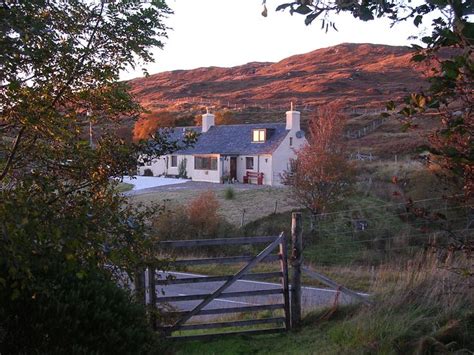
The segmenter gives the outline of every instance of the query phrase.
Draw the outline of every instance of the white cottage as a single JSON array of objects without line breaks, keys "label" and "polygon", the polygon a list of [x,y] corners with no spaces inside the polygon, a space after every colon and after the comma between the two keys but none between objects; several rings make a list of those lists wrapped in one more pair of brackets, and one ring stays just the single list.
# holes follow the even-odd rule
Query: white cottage
[{"label": "white cottage", "polygon": [[182,127],[174,128],[172,132],[173,139],[178,139],[183,137],[188,129],[200,133],[197,142],[193,147],[164,156],[146,165],[139,167],[139,173],[142,175],[146,169],[150,169],[154,176],[165,175],[179,175],[179,171],[185,169],[187,177],[195,181],[199,181],[220,183],[229,180],[270,185],[281,185],[281,175],[284,171],[289,169],[290,159],[295,158],[295,151],[307,142],[300,128],[300,112],[291,110],[286,113],[286,123],[273,123],[226,125],[215,125],[215,115],[208,113],[202,115],[202,127]]}]

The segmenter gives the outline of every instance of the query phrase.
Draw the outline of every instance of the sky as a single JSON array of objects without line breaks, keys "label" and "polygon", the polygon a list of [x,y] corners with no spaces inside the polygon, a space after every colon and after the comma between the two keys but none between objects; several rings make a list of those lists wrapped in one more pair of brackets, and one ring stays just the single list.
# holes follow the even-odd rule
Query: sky
[{"label": "sky", "polygon": [[[213,66],[230,67],[255,61],[264,62],[275,62],[296,54],[300,54],[346,42],[357,43],[372,43],[394,45],[408,45],[414,41],[407,38],[419,32],[409,21],[390,28],[390,20],[380,19],[365,23],[347,14],[340,14],[334,17],[338,31],[331,30],[327,33],[321,29],[321,22],[316,20],[309,26],[304,25],[304,16],[296,14],[292,16],[287,12],[275,12],[275,8],[286,0],[267,0],[268,15],[265,19],[261,14],[263,9],[262,0],[167,0],[168,6],[175,12],[164,22],[170,27],[164,48],[153,50],[155,62],[145,66],[150,74],[166,71]],[[143,76],[141,68],[121,73],[122,80]]]}]

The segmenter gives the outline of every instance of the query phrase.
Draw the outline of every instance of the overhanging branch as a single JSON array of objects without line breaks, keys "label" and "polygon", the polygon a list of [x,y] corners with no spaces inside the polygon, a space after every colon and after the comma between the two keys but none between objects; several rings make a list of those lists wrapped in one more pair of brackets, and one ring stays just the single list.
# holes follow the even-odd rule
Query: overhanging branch
[{"label": "overhanging branch", "polygon": [[9,155],[5,166],[0,176],[0,182],[4,179],[8,172],[13,162],[14,157],[18,149],[20,141],[24,132],[25,132],[26,128],[24,125],[19,131],[16,137],[11,151]]}]

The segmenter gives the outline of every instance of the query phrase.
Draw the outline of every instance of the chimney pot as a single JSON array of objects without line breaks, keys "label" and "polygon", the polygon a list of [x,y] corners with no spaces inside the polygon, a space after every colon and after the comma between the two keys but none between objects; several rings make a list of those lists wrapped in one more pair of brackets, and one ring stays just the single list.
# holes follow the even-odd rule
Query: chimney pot
[{"label": "chimney pot", "polygon": [[287,130],[291,130],[296,132],[300,131],[300,115],[301,115],[299,111],[293,111],[293,104],[291,104],[291,110],[286,112],[286,128]]},{"label": "chimney pot", "polygon": [[202,133],[203,133],[207,132],[210,128],[211,127],[215,125],[215,116],[214,114],[210,114],[208,110],[207,113],[202,115]]}]

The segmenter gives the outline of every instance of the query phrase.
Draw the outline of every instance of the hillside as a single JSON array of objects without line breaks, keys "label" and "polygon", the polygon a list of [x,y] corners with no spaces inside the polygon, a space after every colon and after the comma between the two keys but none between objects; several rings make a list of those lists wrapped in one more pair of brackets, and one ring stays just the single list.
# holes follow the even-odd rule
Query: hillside
[{"label": "hillside", "polygon": [[268,108],[287,107],[290,101],[294,101],[299,107],[308,107],[340,99],[347,108],[360,107],[382,108],[388,100],[402,97],[409,92],[419,89],[425,82],[422,69],[416,68],[410,60],[412,55],[409,47],[399,47],[371,44],[354,44],[346,43],[337,46],[316,50],[310,53],[292,56],[276,63],[259,63],[255,62],[231,68],[212,67],[189,70],[179,70],[155,74],[145,78],[138,78],[130,81],[133,93],[144,106],[152,111],[164,109],[190,108],[200,103],[206,103],[210,106],[221,106],[240,107],[252,105]]},{"label": "hillside", "polygon": [[[202,113],[205,106],[217,111],[227,107],[232,113],[232,120],[236,123],[270,122],[281,121],[292,100],[302,113],[303,127],[316,106],[338,100],[349,115],[346,130],[355,134],[365,127],[369,128],[390,100],[400,100],[408,94],[427,86],[426,67],[411,61],[412,53],[411,48],[372,44],[354,44],[346,43],[290,57],[276,63],[252,63],[230,68],[213,67],[165,72],[129,81],[132,92],[140,103],[152,113],[167,109],[182,118],[180,125],[192,124],[196,115]],[[401,125],[395,120],[388,120],[375,131],[358,139],[351,139],[349,146],[353,152],[361,151],[379,156],[412,153],[415,148],[426,144],[426,133],[433,130],[436,123],[432,120],[421,120],[416,131],[401,132]],[[123,122],[129,128],[134,122]]]}]

